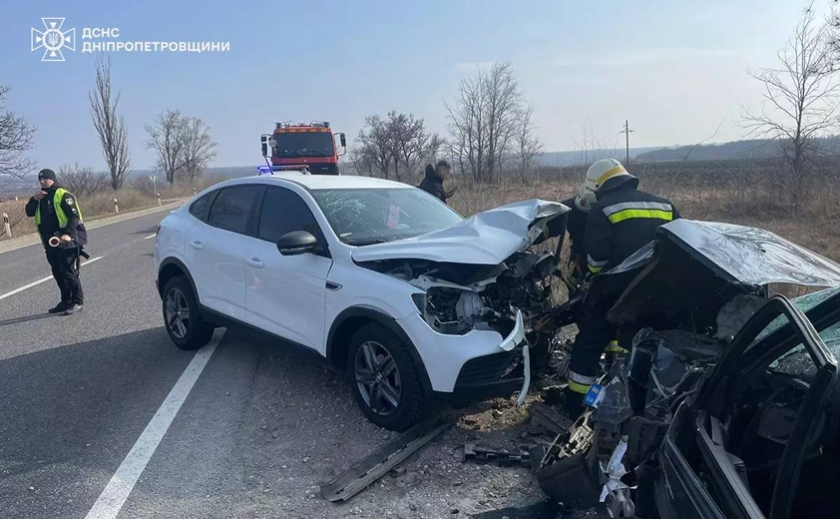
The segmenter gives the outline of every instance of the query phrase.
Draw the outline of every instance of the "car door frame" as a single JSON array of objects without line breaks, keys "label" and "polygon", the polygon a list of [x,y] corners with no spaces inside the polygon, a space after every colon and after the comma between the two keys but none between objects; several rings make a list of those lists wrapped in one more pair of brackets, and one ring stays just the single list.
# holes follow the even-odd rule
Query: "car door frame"
[{"label": "car door frame", "polygon": [[[259,189],[255,200],[261,200],[265,189],[265,185],[257,182],[238,182],[238,183],[222,186],[211,191],[212,199],[202,219],[192,215],[197,220],[197,224],[191,227],[185,235],[185,247],[190,247],[190,234],[200,225],[218,231],[223,231],[233,233],[249,239],[253,239],[256,227],[255,216],[259,204],[253,203],[249,209],[245,229],[243,233],[228,230],[209,223],[210,215],[213,207],[222,191],[232,189],[248,187],[254,187]],[[201,306],[208,311],[223,317],[227,320],[234,323],[245,323],[245,319],[240,319],[235,316],[229,315],[221,310],[208,305],[206,299],[202,301],[201,293],[203,285],[200,278],[195,282],[198,302]],[[239,257],[243,263],[243,276],[244,274],[244,254]],[[192,272],[192,278],[196,279],[196,273]],[[244,316],[245,308],[242,309]]]},{"label": "car door frame", "polygon": [[[272,242],[259,237],[259,225],[264,201],[270,189],[275,189],[283,191],[297,197],[309,213],[319,231],[320,237],[319,241],[323,246],[316,251],[307,253],[330,261],[330,266],[324,279],[323,292],[323,306],[321,310],[322,321],[319,326],[320,334],[319,340],[313,342],[312,346],[304,344],[292,337],[259,328],[253,324],[256,319],[250,315],[248,296],[248,289],[246,285],[245,301],[247,322],[248,326],[308,350],[312,350],[323,356],[326,351],[322,351],[326,332],[326,292],[329,285],[328,276],[333,264],[334,259],[330,251],[330,244],[322,224],[310,205],[303,196],[288,185],[276,184],[261,184],[264,188],[258,196],[257,202],[252,210],[248,236],[257,243],[268,244]],[[247,278],[252,267],[248,262],[247,254],[243,250],[243,258]],[[274,254],[282,255],[276,248],[276,243],[273,243]]]},{"label": "car door frame", "polygon": [[[770,298],[741,329],[724,352],[717,364],[700,384],[696,398],[681,404],[660,451],[660,459],[677,472],[683,489],[692,495],[698,512],[701,505],[703,514],[696,517],[746,519],[788,519],[796,494],[801,468],[807,454],[804,448],[814,427],[822,417],[838,383],[837,361],[827,348],[810,320],[784,296],[777,295]],[[771,504],[770,515],[764,515],[733,468],[722,445],[706,431],[707,420],[725,421],[727,406],[741,381],[754,376],[773,360],[799,344],[803,345],[817,368],[816,373],[795,421],[793,430],[783,452]],[[723,502],[715,502],[681,453],[675,436],[693,433],[703,461],[709,469],[711,479]],[[759,340],[755,339],[779,316],[786,316],[789,322]],[[657,500],[661,508],[670,509],[665,503],[668,483],[660,480],[657,484]]]}]

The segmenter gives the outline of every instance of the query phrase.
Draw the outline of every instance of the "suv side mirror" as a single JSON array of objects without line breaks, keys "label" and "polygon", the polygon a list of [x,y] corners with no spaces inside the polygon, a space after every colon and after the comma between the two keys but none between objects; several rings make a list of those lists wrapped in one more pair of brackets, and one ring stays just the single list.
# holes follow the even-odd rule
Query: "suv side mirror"
[{"label": "suv side mirror", "polygon": [[281,237],[277,243],[277,248],[280,253],[284,255],[298,255],[315,251],[318,247],[317,239],[311,233],[304,231],[292,231]]}]

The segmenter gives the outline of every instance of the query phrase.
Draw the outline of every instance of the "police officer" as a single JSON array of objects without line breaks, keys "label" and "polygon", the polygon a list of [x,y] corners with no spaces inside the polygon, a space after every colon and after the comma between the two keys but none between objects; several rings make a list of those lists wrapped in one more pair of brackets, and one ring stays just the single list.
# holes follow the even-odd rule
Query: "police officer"
[{"label": "police officer", "polygon": [[86,256],[82,248],[87,242],[87,232],[82,220],[82,214],[75,197],[65,189],[58,185],[55,172],[49,168],[39,171],[38,178],[41,188],[28,202],[25,209],[27,216],[33,217],[55,279],[61,294],[61,301],[49,313],[64,313],[68,315],[83,309],[84,297],[78,271],[80,254]]},{"label": "police officer", "polygon": [[[591,200],[594,195],[595,200],[587,214],[584,240],[588,275],[594,275],[615,267],[646,244],[653,240],[656,230],[662,225],[680,217],[679,213],[670,201],[637,189],[639,184],[638,179],[629,173],[619,161],[612,159],[596,161],[587,172],[586,178],[578,197]],[[583,410],[583,402],[586,394],[596,379],[600,368],[600,359],[605,350],[618,349],[615,328],[604,318],[584,313],[578,323],[579,332],[572,347],[567,391],[565,397],[567,412],[576,418]]]}]

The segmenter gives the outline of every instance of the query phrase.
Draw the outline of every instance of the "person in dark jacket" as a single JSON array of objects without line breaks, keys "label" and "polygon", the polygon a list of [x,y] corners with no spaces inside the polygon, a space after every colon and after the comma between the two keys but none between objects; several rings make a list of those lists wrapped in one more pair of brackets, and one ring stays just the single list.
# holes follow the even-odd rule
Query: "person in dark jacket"
[{"label": "person in dark jacket", "polygon": [[432,195],[438,198],[445,203],[457,189],[457,188],[447,192],[444,187],[444,182],[449,176],[451,169],[449,163],[444,160],[439,160],[434,168],[431,163],[427,165],[425,171],[425,177],[418,187]]},{"label": "person in dark jacket", "polygon": [[[595,275],[618,265],[635,252],[654,239],[655,233],[660,226],[680,217],[679,213],[670,201],[637,189],[639,184],[638,179],[629,173],[619,161],[611,158],[595,162],[590,168],[580,194],[584,197],[591,197],[587,192],[594,194],[595,200],[587,214],[584,235],[584,246],[586,253],[586,266],[589,275]],[[578,321],[579,332],[572,347],[568,378],[568,388],[565,399],[567,412],[575,418],[583,411],[583,400],[598,376],[601,355],[606,351],[616,351],[621,348],[616,339],[616,329],[603,317],[598,317],[584,313]]]},{"label": "person in dark jacket", "polygon": [[571,209],[567,221],[567,231],[569,235],[569,242],[570,252],[569,263],[566,268],[566,282],[570,291],[570,296],[574,295],[573,292],[577,291],[586,276],[587,270],[587,262],[585,246],[585,235],[587,216],[589,206],[580,200],[580,196],[575,196],[560,202]]},{"label": "person in dark jacket", "polygon": [[36,226],[46,253],[47,259],[61,294],[61,300],[58,305],[50,309],[48,313],[60,313],[71,314],[83,308],[84,296],[79,274],[80,255],[87,257],[82,247],[87,243],[87,232],[83,223],[81,210],[75,196],[59,185],[54,170],[44,169],[39,172],[38,177],[41,189],[30,198],[25,209],[27,216],[34,217]]}]

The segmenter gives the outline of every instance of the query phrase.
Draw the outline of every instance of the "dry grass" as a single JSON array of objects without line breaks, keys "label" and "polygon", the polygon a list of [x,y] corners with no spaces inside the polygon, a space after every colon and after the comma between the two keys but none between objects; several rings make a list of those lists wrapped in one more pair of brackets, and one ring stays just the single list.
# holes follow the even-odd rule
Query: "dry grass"
[{"label": "dry grass", "polygon": [[[78,201],[86,222],[116,215],[114,203],[114,197],[118,200],[119,214],[151,208],[158,205],[151,182],[144,178],[116,192],[110,189],[105,189]],[[25,217],[25,206],[29,197],[19,197],[18,201],[11,200],[0,204],[0,214],[4,213],[8,214],[13,237],[25,236],[36,232],[33,218]],[[194,195],[194,191],[200,191],[206,187],[223,179],[216,177],[210,177],[194,184],[177,184],[173,186],[157,186],[163,204],[173,200]],[[0,225],[0,240],[9,238],[4,234],[2,225]]]},{"label": "dry grass", "polygon": [[[781,197],[770,187],[761,183],[747,184],[742,178],[738,181],[705,183],[701,182],[677,183],[672,179],[640,176],[640,188],[669,199],[677,206],[683,217],[698,220],[726,222],[763,228],[836,261],[840,262],[840,217],[834,209],[840,193],[840,185],[827,185],[812,196],[809,205],[794,212],[780,202]],[[504,204],[531,198],[560,201],[573,196],[583,176],[582,170],[576,174],[555,175],[531,178],[529,182],[511,181],[494,186],[476,185],[468,181],[459,181],[459,190],[450,201],[452,207],[465,216]]]}]

